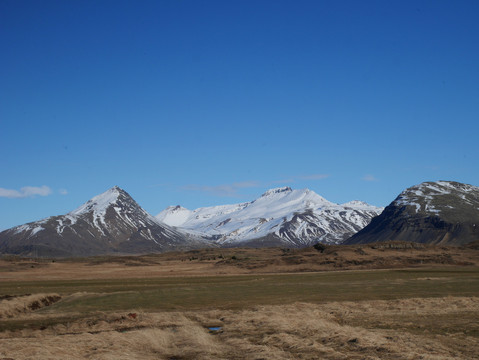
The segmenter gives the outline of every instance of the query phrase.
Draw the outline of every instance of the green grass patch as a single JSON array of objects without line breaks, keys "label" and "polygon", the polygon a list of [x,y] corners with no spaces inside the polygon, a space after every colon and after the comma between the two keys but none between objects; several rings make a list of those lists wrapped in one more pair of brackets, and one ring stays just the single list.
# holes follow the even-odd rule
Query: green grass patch
[{"label": "green grass patch", "polygon": [[[45,293],[60,293],[65,299],[52,306],[39,310],[38,313],[63,312],[74,312],[89,313],[97,311],[126,311],[132,309],[147,311],[155,311],[226,309],[238,309],[260,305],[293,303],[298,301],[305,302],[350,301],[420,297],[461,296],[479,296],[479,268],[457,269],[445,268],[441,269],[357,271],[263,275],[220,276],[212,277],[174,277],[170,278],[95,280],[6,282],[0,284],[0,295],[11,295]],[[83,293],[84,295],[72,297],[67,296],[76,293]]]}]

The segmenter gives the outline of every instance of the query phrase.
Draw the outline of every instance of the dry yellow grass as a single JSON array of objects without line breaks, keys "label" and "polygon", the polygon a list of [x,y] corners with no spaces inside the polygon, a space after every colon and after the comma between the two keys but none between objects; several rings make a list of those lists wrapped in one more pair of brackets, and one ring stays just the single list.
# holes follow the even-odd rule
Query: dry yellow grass
[{"label": "dry yellow grass", "polygon": [[412,248],[378,248],[374,245],[331,246],[321,253],[313,248],[297,249],[268,248],[262,249],[235,248],[229,249],[208,249],[140,256],[110,256],[79,259],[52,260],[44,259],[23,259],[12,257],[0,258],[0,281],[29,280],[89,279],[148,278],[179,276],[209,276],[269,273],[380,269],[441,266],[479,266],[479,252],[476,248],[460,247],[445,247],[417,244]]},{"label": "dry yellow grass", "polygon": [[61,297],[57,294],[33,294],[35,295],[30,295],[18,297],[8,297],[2,301],[0,301],[0,319],[5,318],[10,318],[17,317],[21,314],[27,314],[31,312],[52,304],[61,299]]},{"label": "dry yellow grass", "polygon": [[[0,259],[0,360],[51,359],[163,359],[167,360],[218,359],[380,359],[410,360],[423,359],[479,359],[479,307],[478,276],[479,252],[475,249],[431,247],[404,249],[358,247],[330,247],[323,253],[310,249],[217,249],[136,257],[96,258],[55,261],[7,258]],[[303,272],[345,269],[351,271],[308,274]],[[418,267],[419,269],[395,271],[371,269]],[[210,332],[207,327],[220,326],[222,331]],[[61,301],[47,308],[57,297],[62,296]],[[28,296],[6,297],[34,292]]]},{"label": "dry yellow grass", "polygon": [[[464,332],[472,322],[478,331],[479,311],[479,299],[475,297],[444,297],[432,299],[408,299],[388,301],[336,302],[321,304],[296,303],[290,305],[264,306],[243,310],[216,310],[193,312],[136,313],[136,319],[127,314],[107,313],[65,324],[57,324],[42,330],[24,330],[0,332],[0,358],[30,359],[367,359],[478,359],[479,349],[478,332],[469,334]],[[450,316],[455,319],[457,329],[438,329],[434,321],[435,317],[445,318]],[[222,331],[215,333],[207,330],[212,326],[222,326]]]}]

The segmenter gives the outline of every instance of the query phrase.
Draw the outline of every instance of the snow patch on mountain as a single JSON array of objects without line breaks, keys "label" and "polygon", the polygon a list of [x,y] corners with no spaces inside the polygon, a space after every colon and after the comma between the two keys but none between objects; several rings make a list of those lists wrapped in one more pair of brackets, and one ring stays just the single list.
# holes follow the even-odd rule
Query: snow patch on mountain
[{"label": "snow patch on mountain", "polygon": [[41,226],[36,226],[31,232],[30,236],[32,236],[39,232],[43,230],[46,230]]},{"label": "snow patch on mountain", "polygon": [[166,223],[172,226],[178,226],[184,223],[188,218],[191,214],[191,211],[185,208],[178,205],[179,206],[171,206],[167,208],[155,218],[160,221]]},{"label": "snow patch on mountain", "polygon": [[357,200],[354,200],[349,202],[341,204],[341,206],[346,208],[363,209],[367,210],[371,209],[371,205],[365,202]]},{"label": "snow patch on mountain", "polygon": [[94,197],[76,209],[69,213],[74,216],[81,215],[93,211],[95,217],[100,217],[105,215],[106,211],[109,206],[117,201],[120,194],[120,189],[116,186],[103,193]]},{"label": "snow patch on mountain", "polygon": [[479,191],[477,187],[470,185],[447,181],[438,181],[434,182],[425,182],[407,189],[400,194],[394,201],[397,206],[409,206],[414,207],[416,213],[422,212],[439,214],[442,208],[448,207],[448,205],[437,206],[442,202],[440,200],[442,197],[454,194],[462,199],[466,204],[473,204],[472,200],[468,198],[469,193]]}]

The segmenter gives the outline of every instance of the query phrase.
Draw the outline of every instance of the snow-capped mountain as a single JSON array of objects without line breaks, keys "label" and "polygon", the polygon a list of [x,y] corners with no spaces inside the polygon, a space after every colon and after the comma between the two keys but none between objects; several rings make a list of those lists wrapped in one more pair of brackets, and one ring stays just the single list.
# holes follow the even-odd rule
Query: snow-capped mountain
[{"label": "snow-capped mountain", "polygon": [[272,245],[306,246],[319,241],[325,243],[340,243],[367,225],[371,219],[381,213],[382,209],[359,201],[353,201],[341,205],[330,202],[309,189],[294,190],[289,187],[283,187],[266,191],[261,197],[253,201],[237,204],[208,207],[190,210],[180,206],[170,206],[156,216],[158,220],[172,226],[205,234],[214,238],[217,243],[224,246],[251,245],[259,245],[263,244]]},{"label": "snow-capped mountain", "polygon": [[385,209],[381,215],[371,221],[369,225],[345,242],[351,244],[393,240],[410,241],[424,243],[462,245],[479,239],[479,187],[451,181],[439,181],[435,182],[425,182],[406,189],[389,205]]},{"label": "snow-capped mountain", "polygon": [[73,256],[94,255],[114,253],[135,253],[156,252],[198,245],[206,246],[201,238],[161,223],[143,209],[123,190],[116,186],[101,194],[96,196],[68,214],[59,216],[55,216],[9,229],[0,233],[0,253],[7,253],[34,256]]}]

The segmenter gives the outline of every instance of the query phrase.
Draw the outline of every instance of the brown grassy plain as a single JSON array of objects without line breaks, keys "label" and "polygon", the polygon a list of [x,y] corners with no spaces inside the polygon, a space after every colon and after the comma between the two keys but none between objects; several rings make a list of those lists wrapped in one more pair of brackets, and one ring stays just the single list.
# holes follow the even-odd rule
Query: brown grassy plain
[{"label": "brown grassy plain", "polygon": [[179,276],[206,276],[256,274],[351,270],[389,269],[398,268],[417,268],[433,266],[479,266],[479,244],[473,244],[467,247],[442,247],[410,243],[394,243],[348,246],[329,246],[322,252],[309,248],[300,249],[270,248],[255,249],[251,248],[207,249],[138,256],[102,256],[87,258],[53,259],[24,259],[6,256],[0,259],[0,281],[12,281],[21,279],[38,280],[84,279],[149,278]]},{"label": "brown grassy plain", "polygon": [[[455,248],[420,246],[409,248],[397,243],[390,248],[367,246],[329,247],[322,253],[314,249],[215,249],[155,255],[54,260],[7,257],[0,260],[0,359],[470,359],[479,358],[479,251],[473,247]],[[209,327],[221,327],[216,332]]]}]

